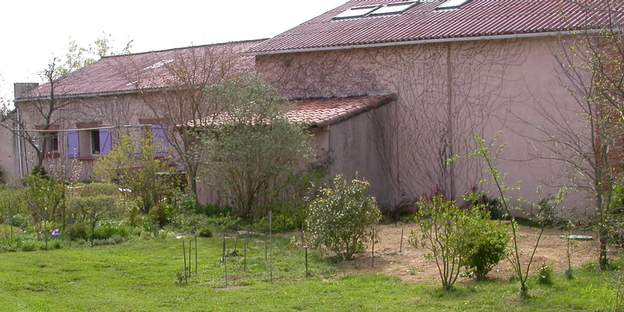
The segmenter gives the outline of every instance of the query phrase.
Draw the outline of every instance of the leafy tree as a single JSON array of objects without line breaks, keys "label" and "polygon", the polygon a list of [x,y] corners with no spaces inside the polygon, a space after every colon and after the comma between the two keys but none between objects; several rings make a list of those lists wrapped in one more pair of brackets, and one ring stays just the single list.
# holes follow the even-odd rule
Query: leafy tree
[{"label": "leafy tree", "polygon": [[44,237],[46,244],[46,249],[50,232],[55,223],[59,221],[64,222],[64,210],[65,186],[62,182],[51,177],[34,174],[25,178],[26,190],[26,200],[35,226],[40,234]]},{"label": "leafy tree", "polygon": [[270,85],[255,76],[247,75],[207,88],[208,100],[221,104],[223,108],[221,112],[205,122],[209,125],[202,134],[203,150],[203,163],[202,170],[206,175],[206,180],[228,196],[237,214],[246,217],[261,214],[260,209],[267,207],[277,198],[290,176],[302,170],[312,155],[312,148],[310,144],[310,136],[302,125],[294,124],[288,121],[284,114],[287,102],[284,98],[280,97]]},{"label": "leafy tree", "polygon": [[349,182],[342,176],[336,176],[331,187],[321,189],[318,196],[309,203],[308,218],[306,224],[307,239],[315,246],[327,248],[343,259],[352,259],[355,253],[363,249],[364,244],[370,237],[370,230],[381,218],[381,214],[378,208],[375,198],[371,197],[368,192],[370,186],[368,182],[355,179]]},{"label": "leafy tree", "polygon": [[164,193],[168,191],[169,187],[168,183],[163,183],[159,176],[163,174],[170,174],[172,170],[166,161],[156,158],[156,148],[153,143],[153,136],[150,130],[142,140],[139,148],[139,153],[137,153],[137,146],[128,135],[121,136],[119,141],[113,149],[104,157],[98,160],[95,166],[94,171],[95,175],[100,178],[118,185],[125,190],[130,190],[132,195],[138,202],[144,213],[147,213],[158,201]]}]

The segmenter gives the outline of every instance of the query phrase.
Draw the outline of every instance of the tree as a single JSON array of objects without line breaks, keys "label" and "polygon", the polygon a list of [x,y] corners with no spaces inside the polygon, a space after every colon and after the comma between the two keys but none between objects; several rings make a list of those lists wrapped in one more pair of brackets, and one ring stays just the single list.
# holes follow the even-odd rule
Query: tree
[{"label": "tree", "polygon": [[310,136],[302,125],[290,123],[285,116],[287,101],[278,95],[274,89],[262,80],[252,75],[245,75],[208,88],[206,92],[210,103],[220,103],[223,107],[222,113],[210,120],[206,120],[207,128],[201,133],[203,162],[202,170],[206,175],[207,182],[226,194],[239,215],[247,217],[260,214],[260,208],[265,208],[278,197],[289,176],[304,170],[312,155]]},{"label": "tree", "polygon": [[156,157],[156,149],[153,143],[153,137],[151,131],[148,131],[146,136],[142,139],[138,153],[136,145],[130,136],[126,135],[122,136],[118,144],[104,157],[98,160],[95,166],[94,171],[96,176],[109,182],[114,183],[121,187],[124,191],[129,190],[134,198],[138,201],[144,213],[149,212],[157,203],[170,187],[167,183],[162,183],[161,175],[171,174],[171,169],[166,161],[161,160]]},{"label": "tree", "polygon": [[613,191],[621,175],[623,162],[621,161],[622,151],[621,145],[624,132],[624,38],[621,31],[621,7],[618,1],[606,0],[589,4],[582,2],[575,3],[583,13],[585,29],[572,35],[561,37],[553,52],[557,65],[556,69],[562,85],[571,96],[572,101],[562,101],[558,98],[552,99],[550,103],[538,103],[535,110],[543,117],[543,123],[532,120],[522,120],[527,124],[532,125],[540,135],[528,138],[536,145],[544,148],[534,157],[556,161],[564,165],[568,180],[566,184],[590,196],[595,210],[594,222],[599,236],[600,244],[598,259],[601,269],[607,269],[608,263],[609,233],[614,224],[610,207]]},{"label": "tree", "polygon": [[[31,147],[35,155],[35,162],[33,170],[38,171],[43,170],[46,158],[50,152],[49,148],[56,132],[54,126],[63,123],[63,112],[71,102],[60,95],[69,87],[63,84],[63,78],[77,70],[96,61],[97,57],[114,54],[110,35],[104,34],[86,48],[79,47],[77,43],[70,39],[68,51],[64,57],[52,57],[40,75],[44,83],[26,104],[18,104],[19,111],[27,111],[31,114],[29,119],[21,118],[22,114],[18,112],[12,123],[0,123],[0,125],[11,132]],[[2,120],[11,118],[10,114],[13,110],[6,101],[0,110]],[[130,41],[121,52],[127,52],[131,47]]]},{"label": "tree", "polygon": [[[247,71],[245,59],[242,55],[241,47],[226,44],[193,47],[160,53],[148,54],[131,64],[119,64],[116,69],[134,84],[145,104],[153,116],[153,123],[162,129],[168,145],[172,147],[175,152],[175,157],[184,167],[190,193],[197,199],[197,183],[200,161],[196,144],[198,139],[194,130],[195,122],[202,120],[209,120],[216,114],[221,111],[220,103],[207,101],[205,92],[207,88]],[[191,127],[178,127],[187,124]]]}]

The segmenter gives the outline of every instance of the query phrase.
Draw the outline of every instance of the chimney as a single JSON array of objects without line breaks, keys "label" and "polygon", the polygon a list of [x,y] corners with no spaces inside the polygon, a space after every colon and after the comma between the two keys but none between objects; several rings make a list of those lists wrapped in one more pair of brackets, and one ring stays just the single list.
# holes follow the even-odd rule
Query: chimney
[{"label": "chimney", "polygon": [[24,97],[28,95],[29,92],[33,90],[39,86],[39,83],[14,83],[14,97],[15,99],[19,99]]}]

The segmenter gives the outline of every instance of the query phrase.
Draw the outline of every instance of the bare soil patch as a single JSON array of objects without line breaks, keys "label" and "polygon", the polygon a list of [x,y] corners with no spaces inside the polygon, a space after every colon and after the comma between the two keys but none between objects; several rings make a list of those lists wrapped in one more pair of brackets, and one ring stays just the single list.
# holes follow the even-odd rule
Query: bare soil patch
[{"label": "bare soil patch", "polygon": [[[377,272],[399,277],[402,281],[418,283],[435,283],[438,279],[438,273],[434,261],[427,259],[428,250],[420,247],[416,248],[409,245],[408,240],[411,232],[420,230],[416,225],[407,225],[403,227],[404,234],[402,252],[399,252],[401,237],[401,226],[391,225],[382,225],[377,228],[379,239],[375,246],[375,267],[371,268],[371,257],[370,246],[367,252],[360,255],[353,261],[345,264],[345,270],[353,272]],[[553,229],[546,229],[535,255],[533,264],[531,268],[531,274],[535,273],[541,264],[551,265],[555,271],[562,272],[567,269],[566,242],[561,236],[563,232]],[[594,234],[586,232],[576,232],[573,234],[590,235],[594,237],[594,241],[578,241],[573,243],[571,262],[573,267],[578,267],[591,262],[596,262],[597,253],[599,246]],[[539,233],[539,229],[524,226],[520,226],[519,241],[525,267]],[[514,275],[513,270],[508,260],[503,260],[488,276],[493,279],[509,279]]]}]

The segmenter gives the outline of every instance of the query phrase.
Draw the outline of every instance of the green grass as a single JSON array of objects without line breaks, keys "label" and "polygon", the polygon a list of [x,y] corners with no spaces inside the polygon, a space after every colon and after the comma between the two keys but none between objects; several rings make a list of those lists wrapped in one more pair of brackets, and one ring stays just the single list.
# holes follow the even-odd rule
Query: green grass
[{"label": "green grass", "polygon": [[[283,239],[276,240],[274,283],[268,283],[264,258],[264,245],[259,241],[252,241],[249,257],[249,273],[242,273],[242,260],[230,261],[229,266],[233,287],[223,288],[223,267],[219,261],[221,254],[221,240],[215,239],[200,239],[199,247],[200,269],[199,276],[187,286],[176,285],[176,272],[182,268],[181,241],[172,239],[130,242],[122,245],[91,248],[76,248],[26,253],[0,253],[0,311],[376,311],[607,311],[614,292],[607,287],[614,273],[597,273],[591,267],[576,271],[576,279],[569,281],[557,274],[553,286],[541,286],[532,280],[530,300],[522,302],[517,297],[518,284],[510,282],[491,282],[459,284],[455,292],[445,293],[433,286],[406,284],[395,278],[381,275],[346,275],[335,265],[312,253],[310,263],[313,276],[305,280],[302,253]],[[239,252],[243,244],[239,241]]]}]

